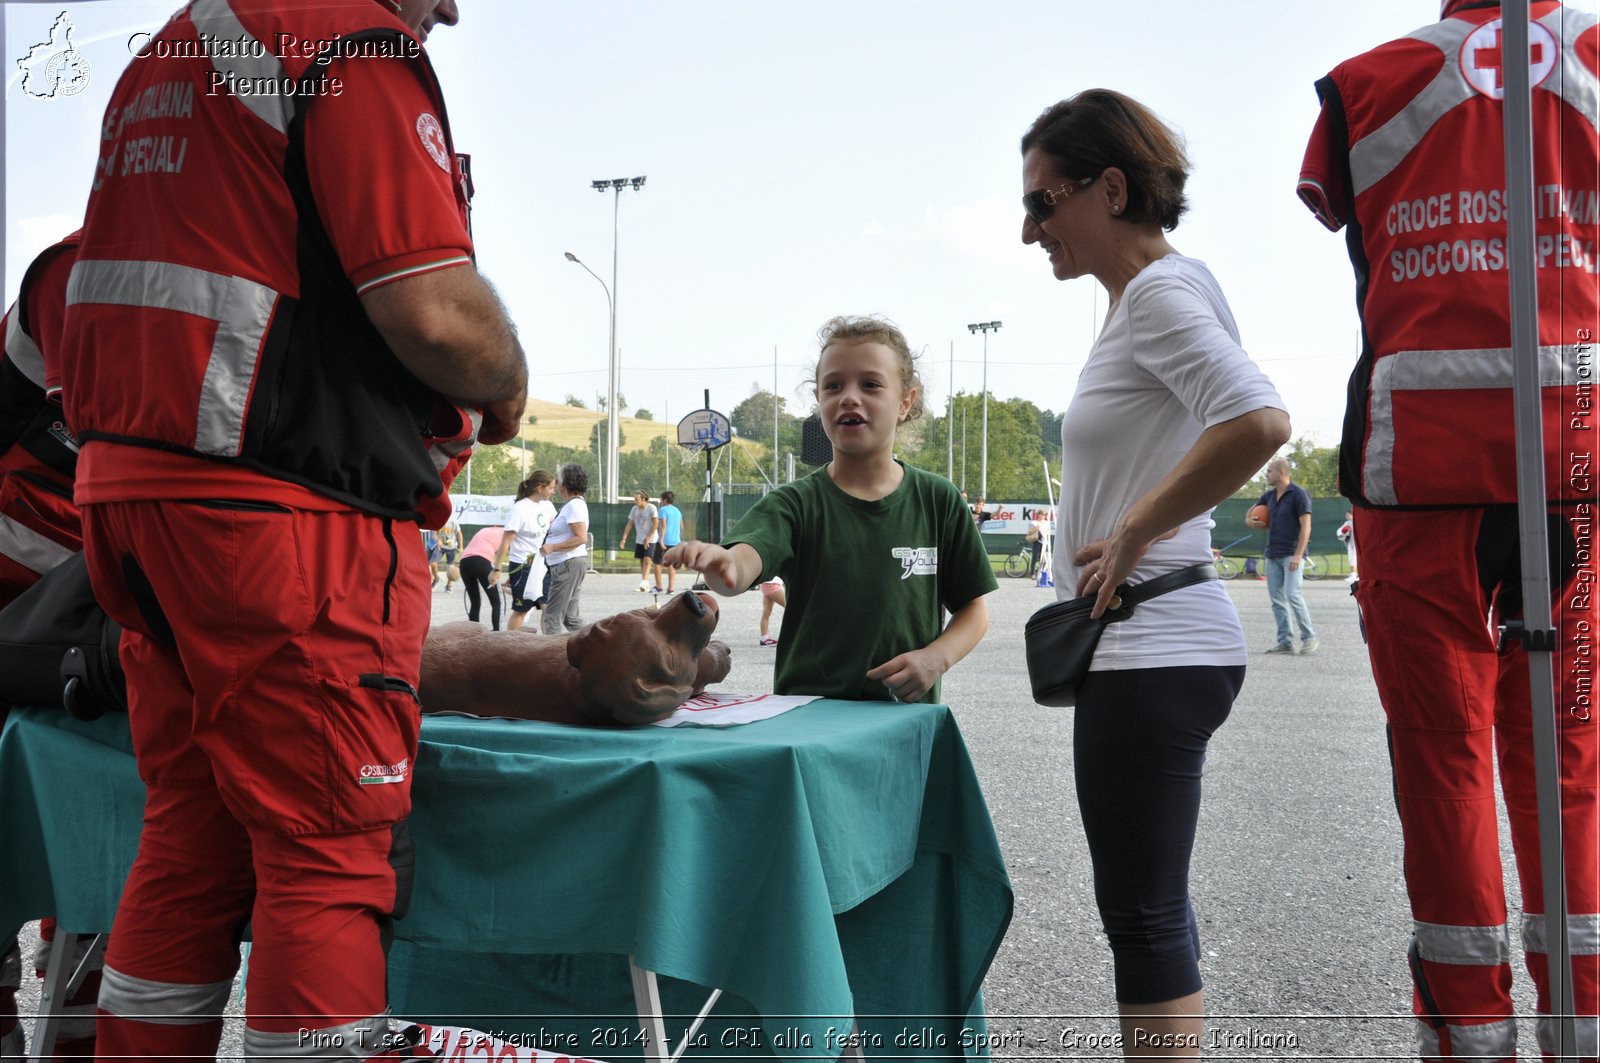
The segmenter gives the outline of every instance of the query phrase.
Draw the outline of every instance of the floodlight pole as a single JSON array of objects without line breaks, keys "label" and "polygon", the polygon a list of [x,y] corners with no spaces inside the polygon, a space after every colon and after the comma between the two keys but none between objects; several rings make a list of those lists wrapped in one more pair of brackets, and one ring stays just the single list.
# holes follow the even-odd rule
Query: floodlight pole
[{"label": "floodlight pole", "polygon": [[1530,72],[1529,0],[1501,0],[1504,64],[1503,121],[1508,200],[1507,237],[1523,611],[1522,623],[1507,625],[1507,636],[1521,638],[1528,664],[1548,975],[1548,1003],[1556,1034],[1554,1059],[1576,1059],[1575,1008],[1570,955],[1561,800],[1561,776],[1552,655],[1559,636],[1552,619],[1547,539],[1547,515],[1535,238],[1533,142]]},{"label": "floodlight pole", "polygon": [[[580,266],[600,283],[606,294],[611,325],[610,356],[611,373],[613,378],[612,387],[615,387],[616,352],[615,339],[615,305],[611,288],[607,286],[603,279],[569,250],[563,254],[567,260]],[[615,482],[606,478],[606,474],[610,466],[607,462],[605,466],[597,467],[596,472],[600,478],[599,491],[599,500],[604,501],[609,497],[606,490],[609,483],[613,496],[617,488]],[[608,403],[608,415],[615,407],[615,394],[613,389],[611,399]],[[599,434],[596,433],[597,450],[599,445]],[[608,549],[608,558],[615,554]]]},{"label": "floodlight pole", "polygon": [[953,405],[955,391],[953,370],[954,358],[954,340],[950,344],[948,389],[946,429],[947,439],[947,478],[953,482]]},{"label": "floodlight pole", "polygon": [[987,499],[987,454],[988,432],[988,406],[989,394],[987,386],[987,337],[990,331],[998,331],[1001,327],[1001,321],[991,321],[968,324],[969,331],[974,333],[983,332],[983,402],[980,486],[980,498]]},{"label": "floodlight pole", "polygon": [[[617,330],[616,298],[611,303],[610,353],[608,380],[606,480],[612,497],[602,497],[603,502],[613,502],[619,489],[618,439],[619,435],[617,404],[618,383]],[[618,261],[620,192],[629,187],[640,191],[646,182],[646,176],[591,181],[591,187],[598,191],[612,190],[614,194],[613,278],[610,292],[616,294],[618,286]],[[614,557],[615,552],[608,548],[607,557]]]}]

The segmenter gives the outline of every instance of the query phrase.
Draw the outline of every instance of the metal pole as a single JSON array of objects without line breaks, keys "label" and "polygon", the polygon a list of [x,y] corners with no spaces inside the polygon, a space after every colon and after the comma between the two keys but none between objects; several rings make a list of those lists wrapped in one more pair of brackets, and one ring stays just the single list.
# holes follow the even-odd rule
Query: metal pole
[{"label": "metal pole", "polygon": [[778,487],[778,344],[774,343],[773,348],[773,487]]},{"label": "metal pole", "polygon": [[946,427],[947,441],[947,479],[953,480],[953,405],[955,392],[953,367],[954,341],[950,342],[949,365],[949,371]]},{"label": "metal pole", "polygon": [[[665,490],[671,490],[671,479],[670,475],[671,465],[671,451],[672,441],[669,437],[664,448]],[[670,403],[663,403],[663,415],[669,431],[671,433]]]},{"label": "metal pole", "polygon": [[[703,508],[703,522],[702,538],[708,541],[718,541],[711,538],[711,501],[713,470],[711,449],[707,447],[704,452],[706,461],[705,472],[705,492]],[[709,389],[704,389],[704,408],[710,410]]]},{"label": "metal pole", "polygon": [[[603,496],[602,501],[609,503],[614,500],[619,488],[617,451],[618,437],[617,390],[618,376],[617,341],[618,264],[620,194],[623,184],[614,182],[614,229],[612,299],[610,331],[610,355],[608,381],[606,483],[610,491],[610,496]],[[607,546],[607,559],[615,558],[615,550]]]},{"label": "metal pole", "polygon": [[987,386],[987,341],[988,329],[983,329],[983,355],[982,378],[983,395],[982,404],[982,423],[980,477],[980,496],[987,499],[987,460],[989,392]]},{"label": "metal pole", "polygon": [[962,465],[963,473],[961,486],[964,491],[967,480],[968,472],[967,433],[967,416],[968,410],[964,404],[963,411],[963,445],[962,449],[963,459]]},{"label": "metal pole", "polygon": [[1548,560],[1541,366],[1535,250],[1535,215],[1528,0],[1505,0],[1501,3],[1505,87],[1503,110],[1508,203],[1507,236],[1522,578],[1523,620],[1520,635],[1528,663],[1548,969],[1549,1008],[1556,1027],[1556,1059],[1576,1058],[1575,1010],[1571,971],[1561,806],[1560,766],[1552,655],[1558,637],[1552,621]]},{"label": "metal pole", "polygon": [[980,497],[987,499],[987,454],[988,432],[988,406],[989,394],[987,386],[987,337],[990,331],[998,331],[1002,324],[999,320],[969,324],[969,332],[983,332],[982,419],[981,464],[980,483]]}]

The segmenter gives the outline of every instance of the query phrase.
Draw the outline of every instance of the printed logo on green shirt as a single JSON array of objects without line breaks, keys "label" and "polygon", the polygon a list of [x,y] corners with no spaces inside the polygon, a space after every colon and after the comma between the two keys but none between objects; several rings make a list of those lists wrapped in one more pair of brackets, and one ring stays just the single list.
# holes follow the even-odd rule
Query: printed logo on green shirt
[{"label": "printed logo on green shirt", "polygon": [[903,569],[901,579],[905,580],[914,575],[936,575],[938,570],[938,547],[900,547],[892,549],[891,554],[900,561]]}]

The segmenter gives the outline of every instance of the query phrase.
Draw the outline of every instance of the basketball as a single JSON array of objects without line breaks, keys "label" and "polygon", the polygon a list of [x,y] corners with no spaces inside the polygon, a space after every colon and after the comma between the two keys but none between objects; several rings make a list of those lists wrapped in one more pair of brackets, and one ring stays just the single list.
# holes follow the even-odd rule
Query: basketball
[{"label": "basketball", "polygon": [[1266,528],[1269,522],[1269,513],[1268,508],[1264,503],[1251,506],[1247,513],[1246,520],[1247,525],[1254,528]]}]

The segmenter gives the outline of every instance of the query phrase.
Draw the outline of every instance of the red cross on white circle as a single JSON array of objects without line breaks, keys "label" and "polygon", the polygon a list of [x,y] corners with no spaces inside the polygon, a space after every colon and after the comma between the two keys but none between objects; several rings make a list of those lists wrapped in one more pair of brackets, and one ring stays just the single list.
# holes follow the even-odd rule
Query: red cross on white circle
[{"label": "red cross on white circle", "polygon": [[[1465,40],[1460,53],[1460,67],[1464,77],[1476,91],[1493,99],[1503,99],[1505,60],[1503,38],[1503,19],[1496,18],[1481,25]],[[1540,23],[1529,22],[1529,57],[1530,85],[1536,86],[1543,82],[1555,68],[1560,52],[1559,46],[1553,34]]]},{"label": "red cross on white circle", "polygon": [[438,118],[429,112],[422,112],[416,122],[416,130],[424,147],[436,163],[447,173],[451,173],[452,169],[443,128]]}]

